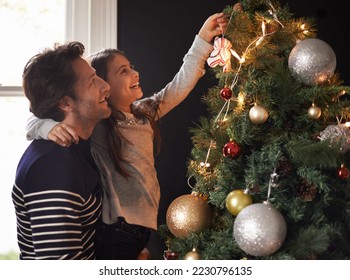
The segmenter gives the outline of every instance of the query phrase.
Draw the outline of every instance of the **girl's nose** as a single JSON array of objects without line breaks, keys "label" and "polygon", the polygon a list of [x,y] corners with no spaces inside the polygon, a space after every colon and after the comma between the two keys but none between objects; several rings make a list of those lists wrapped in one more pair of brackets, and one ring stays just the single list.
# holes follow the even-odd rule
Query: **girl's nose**
[{"label": "girl's nose", "polygon": [[139,72],[137,70],[133,70],[134,72],[135,77],[139,77]]}]

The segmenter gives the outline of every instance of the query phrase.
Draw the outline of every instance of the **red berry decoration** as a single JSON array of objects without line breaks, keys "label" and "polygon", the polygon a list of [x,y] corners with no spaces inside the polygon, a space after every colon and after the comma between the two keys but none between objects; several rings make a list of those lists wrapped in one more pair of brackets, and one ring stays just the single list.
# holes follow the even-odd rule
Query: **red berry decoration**
[{"label": "red berry decoration", "polygon": [[350,173],[348,168],[343,164],[342,163],[341,167],[338,172],[338,176],[342,179],[344,179],[344,180],[349,178]]},{"label": "red berry decoration", "polygon": [[225,157],[229,157],[233,159],[236,159],[240,154],[241,149],[240,148],[238,144],[233,141],[228,141],[230,142],[226,143],[224,147],[222,152]]},{"label": "red berry decoration", "polygon": [[220,95],[223,99],[228,100],[232,97],[232,90],[230,89],[231,88],[225,87],[221,89],[220,94]]}]

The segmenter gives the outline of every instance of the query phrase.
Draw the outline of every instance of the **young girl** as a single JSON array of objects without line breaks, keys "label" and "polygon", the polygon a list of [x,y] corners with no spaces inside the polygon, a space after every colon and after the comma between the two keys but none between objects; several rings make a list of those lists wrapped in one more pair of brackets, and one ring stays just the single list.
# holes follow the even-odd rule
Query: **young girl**
[{"label": "young girl", "polygon": [[[160,189],[154,164],[154,145],[158,151],[160,138],[155,122],[184,100],[205,73],[205,63],[213,48],[211,43],[214,37],[225,31],[227,24],[227,20],[223,13],[216,13],[209,17],[195,37],[193,44],[184,58],[182,66],[171,82],[166,85],[161,91],[148,98],[141,99],[143,93],[139,83],[139,74],[132,66],[129,61],[121,51],[114,49],[106,49],[95,54],[90,59],[91,65],[96,71],[97,75],[109,83],[110,87],[108,102],[112,110],[112,114],[109,119],[101,122],[96,128],[91,138],[91,150],[101,175],[103,186],[103,196],[102,225],[96,247],[96,256],[100,259],[137,259],[138,255],[145,247],[148,241],[151,229],[157,230],[157,218],[160,195]],[[68,146],[79,141],[74,131],[64,123],[58,123],[51,120],[42,120],[34,117],[29,120],[27,139],[40,138],[52,140],[63,146]]]}]

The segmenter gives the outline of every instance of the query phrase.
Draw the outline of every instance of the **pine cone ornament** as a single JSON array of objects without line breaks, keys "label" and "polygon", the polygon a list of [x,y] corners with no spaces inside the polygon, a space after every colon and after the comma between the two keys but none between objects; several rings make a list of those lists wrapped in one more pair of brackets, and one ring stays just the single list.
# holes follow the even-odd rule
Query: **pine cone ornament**
[{"label": "pine cone ornament", "polygon": [[318,193],[316,186],[309,183],[304,179],[302,179],[298,187],[297,192],[298,195],[302,200],[306,201],[310,201],[314,200],[314,199]]},{"label": "pine cone ornament", "polygon": [[292,170],[292,165],[288,159],[286,158],[282,158],[278,163],[278,165],[276,169],[276,173],[280,176],[284,176],[289,174]]}]

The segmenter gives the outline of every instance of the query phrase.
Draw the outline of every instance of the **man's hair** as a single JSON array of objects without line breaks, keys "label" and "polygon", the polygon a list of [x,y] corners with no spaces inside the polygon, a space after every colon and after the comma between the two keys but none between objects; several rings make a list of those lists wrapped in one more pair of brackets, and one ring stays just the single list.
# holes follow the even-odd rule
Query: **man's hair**
[{"label": "man's hair", "polygon": [[74,87],[77,77],[72,67],[72,62],[82,56],[85,49],[83,44],[79,42],[74,41],[61,45],[56,45],[53,49],[46,48],[40,53],[32,57],[25,66],[23,73],[23,86],[24,92],[30,103],[30,111],[36,116],[41,119],[48,118],[58,121],[62,121],[64,118],[64,113],[60,109],[58,105],[63,96],[69,96],[75,99]]}]

